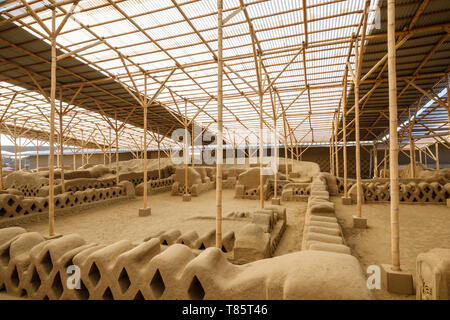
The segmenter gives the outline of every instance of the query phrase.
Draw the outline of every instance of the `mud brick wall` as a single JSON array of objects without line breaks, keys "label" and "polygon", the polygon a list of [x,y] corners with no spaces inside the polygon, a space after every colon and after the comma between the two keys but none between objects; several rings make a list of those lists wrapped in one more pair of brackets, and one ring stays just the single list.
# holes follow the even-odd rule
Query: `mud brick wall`
[{"label": "mud brick wall", "polygon": [[[0,229],[0,288],[9,294],[37,300],[48,299],[52,300],[67,299],[71,300],[90,299],[94,300],[155,299],[255,299],[370,299],[371,295],[366,286],[366,280],[357,259],[351,255],[316,251],[301,251],[273,258],[260,260],[244,265],[235,265],[229,262],[219,248],[208,248],[197,256],[187,246],[179,244],[172,245],[162,251],[158,238],[137,244],[124,240],[108,245],[88,243],[78,235],[73,234],[54,239],[46,239],[38,233],[15,227]],[[80,289],[70,289],[67,284],[69,275],[66,270],[70,266],[78,266],[80,273]]]}]

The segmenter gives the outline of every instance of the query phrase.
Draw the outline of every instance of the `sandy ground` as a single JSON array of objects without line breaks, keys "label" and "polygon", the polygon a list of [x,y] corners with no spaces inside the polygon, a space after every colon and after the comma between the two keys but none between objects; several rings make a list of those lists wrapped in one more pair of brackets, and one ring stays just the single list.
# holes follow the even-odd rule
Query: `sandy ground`
[{"label": "sandy ground", "polygon": [[[150,235],[163,231],[178,229],[183,233],[194,229],[200,236],[215,228],[215,190],[211,190],[196,197],[192,197],[192,202],[182,202],[182,198],[165,193],[149,196],[149,204],[152,209],[151,217],[138,217],[138,208],[142,207],[142,198],[126,201],[103,208],[96,208],[56,217],[55,222],[56,233],[63,234],[78,233],[89,242],[94,242],[104,244],[110,244],[123,239],[140,242]],[[300,249],[301,233],[306,203],[286,202],[288,224],[285,234],[275,255],[279,255]],[[226,189],[223,193],[223,217],[234,210],[239,212],[246,211],[250,212],[259,208],[259,201],[243,199],[234,199],[234,190]],[[223,222],[223,234],[231,230],[237,233],[249,220],[225,220]],[[22,226],[29,231],[35,231],[48,235],[48,226],[46,221]]]},{"label": "sandy ground", "polygon": [[[400,254],[401,268],[412,273],[415,280],[416,274],[416,258],[418,254],[437,247],[450,248],[450,209],[443,205],[436,205],[400,204]],[[390,231],[390,208],[389,203],[377,204],[363,204],[363,214],[368,220],[368,228],[364,230],[352,229],[352,216],[356,211],[356,206],[342,206],[340,198],[334,197],[333,200],[336,205],[336,214],[343,228],[344,236],[354,255],[359,259],[364,271],[370,265],[391,264]],[[405,296],[391,294],[383,290],[374,290],[374,294],[377,299],[415,299],[415,295]]]}]

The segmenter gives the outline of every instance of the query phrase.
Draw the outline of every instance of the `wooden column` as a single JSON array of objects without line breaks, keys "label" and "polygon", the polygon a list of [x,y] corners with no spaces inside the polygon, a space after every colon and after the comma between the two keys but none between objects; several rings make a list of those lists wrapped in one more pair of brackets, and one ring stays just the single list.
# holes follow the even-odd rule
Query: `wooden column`
[{"label": "wooden column", "polygon": [[184,158],[185,174],[185,194],[187,198],[189,195],[188,185],[189,181],[188,178],[188,167],[189,157],[188,152],[189,154],[188,145],[189,145],[188,136],[189,130],[188,132],[187,117],[187,101],[185,98],[185,134],[184,141],[185,149],[183,153]]},{"label": "wooden column", "polygon": [[60,157],[60,161],[59,165],[60,169],[61,185],[61,190],[63,194],[65,192],[64,177],[64,150],[63,143],[64,145],[63,130],[63,117],[64,115],[62,103],[62,88],[60,88],[60,109],[58,113],[59,117],[59,145]]},{"label": "wooden column", "polygon": [[338,125],[338,114],[336,114],[335,127],[335,133],[334,137],[335,143],[335,167],[336,165],[335,173],[336,177],[338,177],[340,176],[339,163],[339,155],[338,142],[339,144],[338,138],[338,134],[337,134],[339,126]]},{"label": "wooden column", "polygon": [[0,190],[3,190],[3,163],[2,150],[1,139],[1,135],[0,138]]},{"label": "wooden column", "polygon": [[387,162],[387,149],[385,144],[384,149],[384,165],[383,163],[384,167],[383,178],[386,178]]},{"label": "wooden column", "polygon": [[447,99],[448,117],[448,124],[449,134],[450,132],[450,87],[449,78],[449,74],[447,74],[446,77],[447,95]]},{"label": "wooden column", "polygon": [[391,199],[390,203],[391,221],[391,241],[392,263],[392,268],[395,272],[401,270],[400,265],[400,245],[399,222],[399,185],[398,162],[398,151],[399,153],[397,130],[398,123],[397,106],[397,80],[396,69],[395,26],[395,0],[388,0],[388,59],[389,93],[389,139],[390,143],[389,147],[390,189],[390,195]]},{"label": "wooden column", "polygon": [[51,80],[50,101],[51,105],[50,120],[49,147],[50,147],[49,154],[49,210],[48,214],[49,218],[49,235],[52,236],[55,234],[54,217],[54,149],[55,112],[56,106],[55,107],[56,84],[56,17],[56,10],[54,7],[52,10],[52,24],[51,45]]},{"label": "wooden column", "polygon": [[144,103],[143,107],[144,119],[144,127],[143,148],[143,181],[144,185],[143,196],[143,207],[145,210],[148,206],[147,183],[147,111],[148,107],[147,103]]},{"label": "wooden column", "polygon": [[222,248],[222,173],[223,151],[223,109],[223,0],[217,0],[218,14],[218,51],[217,55],[218,69],[218,90],[217,101],[218,113],[217,126],[216,161],[216,234],[216,248]]},{"label": "wooden column", "polygon": [[423,160],[422,159],[422,151],[419,147],[418,152],[419,150],[419,161],[422,165]]},{"label": "wooden column", "polygon": [[158,138],[157,145],[158,149],[157,153],[158,159],[158,178],[161,179],[161,169],[160,152],[160,141]]},{"label": "wooden column", "polygon": [[373,177],[376,178],[378,177],[378,156],[377,145],[375,144],[373,148],[373,150],[374,156],[373,154],[374,162],[374,168]]},{"label": "wooden column", "polygon": [[410,176],[412,178],[416,178],[416,169],[415,150],[415,144],[414,140],[412,136],[412,130],[409,130],[409,135],[410,153],[410,171],[411,169]]},{"label": "wooden column", "polygon": [[344,181],[344,198],[348,198],[348,167],[347,146],[347,123],[346,119],[347,115],[347,88],[348,76],[347,78],[348,71],[346,67],[346,73],[344,76],[344,80],[343,105],[342,103],[343,109],[343,147]]},{"label": "wooden column", "polygon": [[119,137],[119,130],[117,122],[117,112],[115,112],[115,135],[115,155],[116,165],[115,163],[116,171],[116,185],[120,184],[119,183],[119,147],[118,143]]},{"label": "wooden column", "polygon": [[[259,104],[260,108],[259,113],[259,157],[260,179],[260,183],[259,187],[260,191],[260,208],[263,209],[264,207],[264,187],[263,164],[263,143],[264,145],[263,136],[263,96],[264,94],[262,88],[262,82],[259,87]],[[262,61],[261,52],[259,52],[259,70],[256,71],[259,73],[259,79],[261,83],[262,77]]]},{"label": "wooden column", "polygon": [[435,144],[435,150],[436,166],[436,170],[440,170],[439,155],[439,144],[437,141]]},{"label": "wooden column", "polygon": [[288,179],[289,174],[288,165],[288,156],[287,137],[287,122],[284,111],[284,107],[283,109],[283,124],[284,136],[283,134],[284,142],[284,152],[285,168],[286,176]]},{"label": "wooden column", "polygon": [[359,108],[359,80],[357,75],[357,82],[354,87],[355,99],[355,136],[356,144],[355,148],[356,150],[355,161],[356,173],[357,195],[357,208],[356,217],[362,217],[362,193],[361,170],[361,165],[360,167],[361,160],[360,153],[361,155],[360,146],[360,137]]},{"label": "wooden column", "polygon": [[112,140],[111,127],[109,127],[109,167],[111,170],[112,162]]}]

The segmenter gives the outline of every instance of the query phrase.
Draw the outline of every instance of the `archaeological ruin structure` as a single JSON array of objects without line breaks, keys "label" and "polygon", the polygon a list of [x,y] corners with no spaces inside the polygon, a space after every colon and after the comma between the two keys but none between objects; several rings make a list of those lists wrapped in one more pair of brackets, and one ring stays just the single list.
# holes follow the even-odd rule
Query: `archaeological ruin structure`
[{"label": "archaeological ruin structure", "polygon": [[[328,1],[236,0],[157,0],[8,0],[0,2],[0,271],[0,300],[171,300],[166,311],[180,314],[180,306],[188,306],[188,317],[194,306],[212,307],[224,301],[254,300],[271,308],[269,300],[450,300],[450,0],[332,0]],[[209,306],[192,304],[190,300],[213,300]],[[283,319],[271,309],[267,316]]]}]

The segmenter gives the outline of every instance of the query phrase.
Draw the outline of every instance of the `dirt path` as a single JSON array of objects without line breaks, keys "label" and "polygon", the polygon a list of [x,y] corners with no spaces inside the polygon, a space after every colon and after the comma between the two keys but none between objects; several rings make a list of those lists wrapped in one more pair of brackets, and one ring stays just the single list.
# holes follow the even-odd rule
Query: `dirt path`
[{"label": "dirt path", "polygon": [[[444,205],[421,204],[400,204],[400,250],[401,268],[412,273],[415,279],[416,267],[416,255],[436,247],[445,248],[450,248],[450,209]],[[333,200],[336,205],[336,214],[343,228],[344,236],[354,255],[360,260],[363,270],[367,270],[368,265],[391,264],[390,231],[390,208],[389,203],[369,204],[363,204],[363,214],[368,220],[368,228],[364,230],[352,229],[352,216],[356,210],[356,206],[342,206],[340,198],[334,197]],[[383,290],[375,290],[374,294],[379,299],[415,299],[415,295],[405,296],[391,294]]]}]

